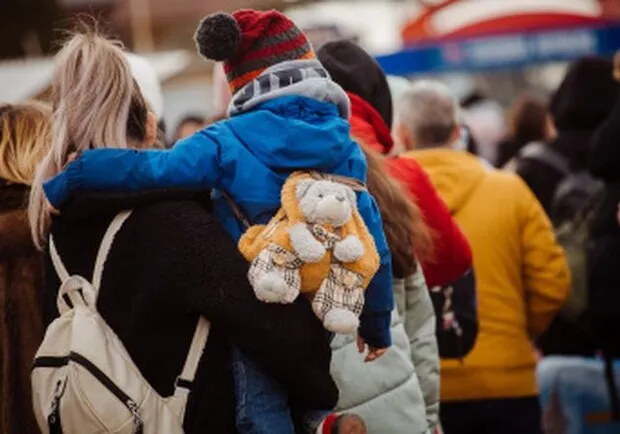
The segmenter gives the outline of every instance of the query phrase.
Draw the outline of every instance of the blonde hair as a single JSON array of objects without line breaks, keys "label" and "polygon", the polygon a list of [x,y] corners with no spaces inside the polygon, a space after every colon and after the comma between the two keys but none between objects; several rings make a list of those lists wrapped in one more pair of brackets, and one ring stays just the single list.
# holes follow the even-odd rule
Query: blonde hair
[{"label": "blonde hair", "polygon": [[48,150],[50,141],[50,126],[51,108],[43,103],[33,101],[16,104],[0,104],[0,178],[12,183],[28,185],[32,184],[36,167]]},{"label": "blonde hair", "polygon": [[56,56],[52,84],[52,95],[53,107],[51,148],[37,170],[30,197],[29,218],[35,244],[40,248],[46,238],[49,221],[49,208],[41,186],[45,181],[61,172],[71,155],[90,149],[107,148],[127,148],[131,145],[142,144],[146,138],[148,108],[132,75],[121,44],[107,39],[94,32],[73,35]]}]

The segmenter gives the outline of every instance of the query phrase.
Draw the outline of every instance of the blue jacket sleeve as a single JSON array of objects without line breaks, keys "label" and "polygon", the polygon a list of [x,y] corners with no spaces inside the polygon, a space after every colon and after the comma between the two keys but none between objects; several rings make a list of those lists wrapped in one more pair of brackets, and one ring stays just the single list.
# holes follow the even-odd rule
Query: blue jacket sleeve
[{"label": "blue jacket sleeve", "polygon": [[361,316],[359,333],[368,345],[378,348],[386,348],[391,346],[391,313],[394,307],[391,255],[383,229],[383,225],[380,212],[374,199],[369,193],[363,193],[359,196],[358,203],[359,212],[373,237],[380,257],[380,267],[366,290],[364,309]]},{"label": "blue jacket sleeve", "polygon": [[218,187],[220,176],[220,145],[216,137],[221,126],[216,128],[203,130],[188,138],[180,141],[169,151],[140,151],[125,149],[100,149],[86,151],[64,171],[44,184],[45,193],[52,206],[58,208],[74,194],[82,190],[126,191],[130,192],[163,188],[209,189]]}]

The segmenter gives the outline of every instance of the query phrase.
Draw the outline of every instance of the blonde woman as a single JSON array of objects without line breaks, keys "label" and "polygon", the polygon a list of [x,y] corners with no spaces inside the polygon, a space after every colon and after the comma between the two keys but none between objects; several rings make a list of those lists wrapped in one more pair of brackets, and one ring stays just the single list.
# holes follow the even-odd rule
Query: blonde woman
[{"label": "blonde woman", "polygon": [[[71,154],[89,149],[116,148],[152,148],[155,136],[155,121],[131,74],[120,46],[95,34],[78,34],[66,43],[57,56],[53,81],[54,109],[51,150],[40,166],[31,198],[30,217],[37,244],[44,245],[50,230],[61,259],[69,273],[92,276],[94,259],[104,233],[114,216],[121,210],[132,209],[132,213],[117,235],[105,265],[98,301],[98,310],[123,343],[142,374],[160,396],[170,396],[188,350],[198,316],[202,315],[212,323],[211,333],[190,392],[184,423],[185,433],[209,432],[223,434],[236,432],[231,343],[248,354],[269,376],[290,393],[293,402],[318,408],[332,408],[337,401],[337,390],[329,374],[330,350],[321,324],[315,317],[308,302],[302,299],[292,305],[268,305],[257,300],[246,278],[248,265],[225,230],[208,212],[208,194],[167,190],[136,194],[80,194],[60,209],[61,215],[50,219],[42,191],[42,183],[62,170]],[[59,315],[55,301],[60,283],[48,259],[45,287],[45,324]],[[99,168],[102,177],[115,177],[115,171]]]},{"label": "blonde woman", "polygon": [[23,405],[30,402],[30,368],[37,347],[42,337],[43,329],[41,319],[40,287],[42,282],[43,266],[41,255],[34,246],[31,237],[25,208],[36,165],[44,155],[49,145],[49,121],[51,110],[41,103],[29,102],[15,105],[0,105],[0,432],[4,434],[26,434],[39,432],[29,405]]}]

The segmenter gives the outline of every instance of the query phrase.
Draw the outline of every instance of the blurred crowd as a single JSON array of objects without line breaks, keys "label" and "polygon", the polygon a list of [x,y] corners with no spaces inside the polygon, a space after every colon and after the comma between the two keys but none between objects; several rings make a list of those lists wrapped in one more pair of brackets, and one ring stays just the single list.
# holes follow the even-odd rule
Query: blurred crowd
[{"label": "blurred crowd", "polygon": [[[587,57],[573,62],[549,100],[523,91],[506,110],[490,96],[475,92],[460,101],[442,81],[386,76],[372,56],[354,42],[338,40],[313,48],[295,24],[278,12],[243,11],[206,17],[195,36],[200,55],[217,62],[212,84],[218,101],[210,119],[190,113],[174,126],[164,125],[162,93],[147,63],[95,31],[70,36],[56,56],[51,100],[0,105],[0,433],[77,432],[500,434],[619,433],[620,309],[620,158],[620,58]],[[375,268],[353,274],[338,250],[345,226],[316,217],[336,185],[353,189],[352,196],[336,195],[335,202],[349,202],[350,212],[370,241],[355,259],[376,253]],[[296,247],[295,221],[320,240],[318,249],[335,251],[326,264],[332,282],[304,291],[321,262]],[[286,249],[273,240],[257,257],[242,249],[249,233],[267,239],[288,222]],[[357,333],[345,333],[323,310],[355,313]],[[305,219],[295,220],[282,211],[289,205],[286,187],[297,175],[293,201]],[[296,284],[303,288],[285,301],[273,298]],[[270,296],[261,291],[268,273],[271,286]],[[363,294],[352,303],[354,289]]]}]

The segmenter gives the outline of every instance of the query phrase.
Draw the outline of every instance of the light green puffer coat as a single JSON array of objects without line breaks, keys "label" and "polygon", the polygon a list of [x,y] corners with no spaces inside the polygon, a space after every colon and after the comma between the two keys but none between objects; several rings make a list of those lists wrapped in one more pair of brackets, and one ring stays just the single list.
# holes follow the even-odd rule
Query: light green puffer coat
[{"label": "light green puffer coat", "polygon": [[432,304],[422,272],[418,272],[404,280],[394,279],[394,290],[397,306],[392,316],[392,331],[393,345],[380,360],[370,363],[363,363],[363,357],[358,352],[354,336],[336,336],[332,344],[333,351],[332,374],[340,389],[340,399],[336,411],[356,413],[365,420],[370,434],[428,434],[433,432],[438,422],[439,404],[439,359],[435,333],[435,317]]}]

